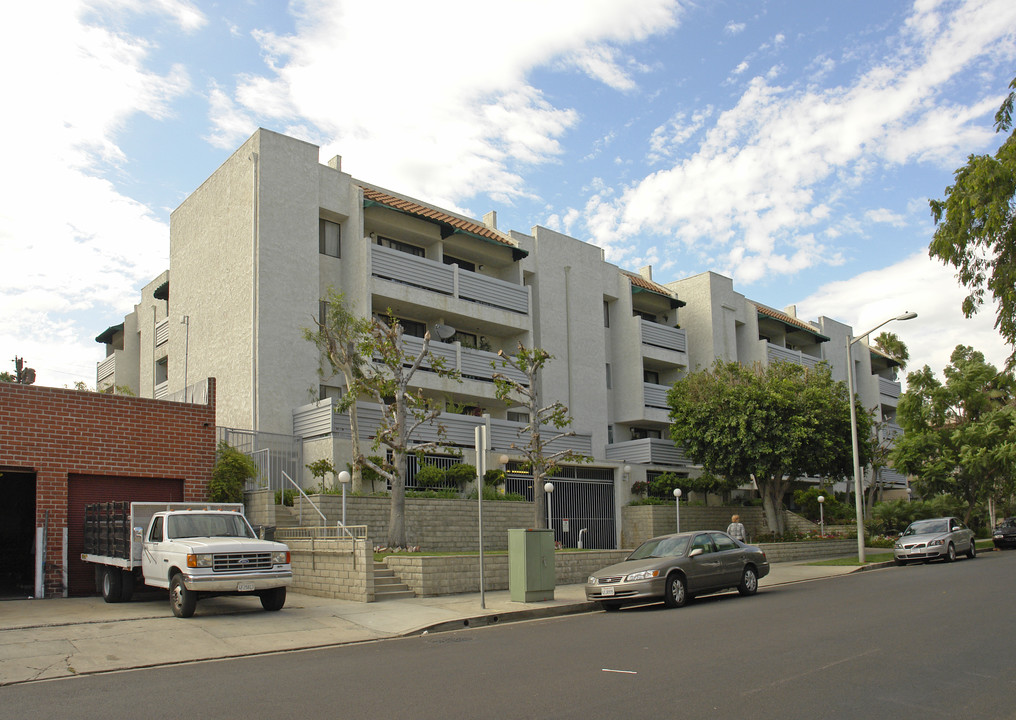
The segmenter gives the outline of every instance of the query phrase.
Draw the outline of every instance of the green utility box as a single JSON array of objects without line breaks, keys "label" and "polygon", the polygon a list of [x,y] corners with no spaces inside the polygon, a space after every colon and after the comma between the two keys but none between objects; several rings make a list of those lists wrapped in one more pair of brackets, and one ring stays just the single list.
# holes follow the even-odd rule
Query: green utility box
[{"label": "green utility box", "polygon": [[548,600],[553,600],[556,576],[553,529],[509,529],[509,581],[510,597],[513,602],[530,602]]}]

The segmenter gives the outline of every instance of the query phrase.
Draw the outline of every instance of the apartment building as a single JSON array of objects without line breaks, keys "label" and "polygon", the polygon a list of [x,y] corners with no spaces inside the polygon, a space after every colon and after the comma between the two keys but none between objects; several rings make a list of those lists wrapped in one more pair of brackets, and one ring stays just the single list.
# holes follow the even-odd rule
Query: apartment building
[{"label": "apartment building", "polygon": [[[96,372],[98,386],[126,385],[143,397],[169,397],[205,377],[217,377],[217,424],[253,453],[263,452],[272,478],[282,472],[304,487],[313,484],[303,465],[324,456],[343,468],[350,454],[348,422],[333,409],[344,384],[339,376],[319,378],[320,357],[303,333],[324,310],[321,302],[334,287],[356,314],[391,314],[401,321],[410,353],[432,332],[431,351],[462,374],[460,383],[423,371],[413,379],[425,393],[448,404],[441,420],[449,442],[472,463],[473,430],[479,422],[488,426],[490,467],[504,454],[521,491],[526,485],[511,448],[528,419],[523,408],[506,406],[497,399],[492,379],[499,349],[511,355],[519,344],[546,348],[554,357],[541,376],[541,397],[566,404],[573,418],[574,435],[560,441],[593,461],[565,468],[555,482],[555,526],[569,516],[573,534],[586,525],[608,547],[617,534],[619,509],[630,497],[630,483],[660,472],[694,473],[695,469],[667,437],[666,388],[689,371],[720,358],[751,362],[827,360],[843,374],[847,327],[824,318],[815,325],[751,302],[733,291],[730,279],[711,273],[665,284],[653,281],[651,267],[634,274],[605,261],[602,249],[538,225],[528,233],[500,231],[493,212],[478,221],[354,178],[342,171],[340,157],[321,165],[318,146],[261,129],[228,158],[171,216],[170,269],[146,286],[133,313],[97,337],[108,355]],[[880,371],[891,385],[892,368],[883,356],[875,365],[859,343],[854,349],[859,391],[867,404],[893,389],[867,377]],[[361,432],[369,438],[378,422],[378,409],[360,404]],[[436,431],[424,428],[417,439],[429,440]],[[842,359],[835,362],[837,336]]]}]

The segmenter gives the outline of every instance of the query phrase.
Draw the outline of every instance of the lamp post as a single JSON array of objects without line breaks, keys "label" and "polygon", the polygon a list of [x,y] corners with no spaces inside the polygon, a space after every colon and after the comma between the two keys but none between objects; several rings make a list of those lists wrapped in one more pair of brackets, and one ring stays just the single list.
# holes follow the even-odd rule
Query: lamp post
[{"label": "lamp post", "polygon": [[820,535],[824,537],[824,496],[820,495],[817,499],[820,506]]},{"label": "lamp post", "polygon": [[344,470],[339,472],[337,476],[342,488],[342,524],[345,528],[346,522],[346,489],[351,480],[350,473]]},{"label": "lamp post", "polygon": [[908,311],[902,314],[886,320],[872,328],[868,331],[851,339],[850,334],[846,338],[846,353],[848,388],[848,396],[850,412],[855,500],[855,507],[858,542],[858,559],[861,564],[865,563],[865,543],[863,521],[863,506],[856,418],[856,412],[854,398],[854,377],[851,347],[856,343],[876,330],[892,321],[903,321],[912,319],[917,317],[917,313]]},{"label": "lamp post", "polygon": [[676,532],[680,533],[680,509],[679,505],[682,494],[682,490],[679,488],[675,488],[673,492],[675,497],[676,517]]},{"label": "lamp post", "polygon": [[544,484],[544,489],[547,498],[548,520],[548,526],[553,532],[551,496],[554,490],[554,486],[550,481]]}]

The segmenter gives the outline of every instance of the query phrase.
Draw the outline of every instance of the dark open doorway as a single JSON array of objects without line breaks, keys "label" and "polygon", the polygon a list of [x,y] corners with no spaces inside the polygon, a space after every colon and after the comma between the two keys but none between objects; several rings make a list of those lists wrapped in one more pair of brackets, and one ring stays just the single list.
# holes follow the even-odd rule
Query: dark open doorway
[{"label": "dark open doorway", "polygon": [[0,599],[23,598],[31,597],[34,592],[34,554],[36,499],[36,476],[34,472],[0,469],[0,546],[3,550],[0,554]]}]

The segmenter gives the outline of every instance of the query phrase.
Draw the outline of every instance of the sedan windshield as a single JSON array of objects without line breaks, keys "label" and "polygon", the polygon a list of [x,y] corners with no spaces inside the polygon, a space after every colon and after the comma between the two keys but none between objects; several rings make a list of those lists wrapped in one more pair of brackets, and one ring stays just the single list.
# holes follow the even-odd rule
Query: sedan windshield
[{"label": "sedan windshield", "polygon": [[903,533],[903,536],[939,533],[943,533],[948,532],[948,521],[944,520],[927,520],[912,523]]},{"label": "sedan windshield", "polygon": [[196,537],[253,537],[244,519],[239,514],[181,514],[168,517],[168,530],[167,535],[170,539]]},{"label": "sedan windshield", "polygon": [[640,546],[629,556],[627,560],[636,560],[657,557],[675,557],[684,555],[688,546],[689,536],[671,537],[655,538],[647,541]]}]

